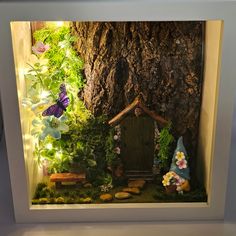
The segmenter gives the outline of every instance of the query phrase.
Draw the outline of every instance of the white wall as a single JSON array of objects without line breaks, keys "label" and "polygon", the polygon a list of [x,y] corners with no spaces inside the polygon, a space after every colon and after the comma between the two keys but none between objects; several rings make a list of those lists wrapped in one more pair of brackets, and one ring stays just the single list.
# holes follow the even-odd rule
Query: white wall
[{"label": "white wall", "polygon": [[25,164],[27,175],[28,186],[29,194],[29,198],[32,199],[37,183],[42,180],[42,169],[38,167],[36,160],[33,154],[34,142],[33,138],[30,134],[32,120],[34,119],[34,115],[30,108],[24,108],[22,105],[22,99],[26,97],[26,82],[24,76],[25,69],[30,60],[31,52],[31,33],[30,22],[15,22],[11,24],[12,40],[15,66],[16,78],[18,95],[19,107],[21,122],[21,127],[23,139],[24,149]]},{"label": "white wall", "polygon": [[205,34],[205,38],[204,71],[203,90],[200,119],[199,129],[198,146],[198,168],[197,172],[200,179],[204,184],[208,195],[210,195],[211,181],[211,167],[214,160],[213,145],[215,136],[216,116],[217,112],[216,110],[218,98],[220,73],[221,55],[221,47],[223,32],[223,22],[219,20],[217,21],[206,21]]}]

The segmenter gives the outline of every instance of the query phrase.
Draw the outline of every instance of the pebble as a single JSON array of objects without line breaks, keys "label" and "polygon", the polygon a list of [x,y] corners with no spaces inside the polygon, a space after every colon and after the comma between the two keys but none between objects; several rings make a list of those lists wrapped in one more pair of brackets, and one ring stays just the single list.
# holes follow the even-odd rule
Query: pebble
[{"label": "pebble", "polygon": [[126,192],[118,192],[115,194],[115,198],[119,200],[121,200],[131,198],[131,194]]},{"label": "pebble", "polygon": [[108,202],[112,200],[113,198],[111,194],[102,194],[101,196],[100,194],[100,199],[104,202]]},{"label": "pebble", "polygon": [[123,188],[122,190],[123,192],[127,192],[133,194],[139,195],[141,193],[139,188],[135,187],[131,187],[127,188]]},{"label": "pebble", "polygon": [[133,188],[138,188],[142,189],[144,186],[146,182],[146,181],[141,179],[139,180],[135,180],[129,181],[128,186],[128,187]]}]

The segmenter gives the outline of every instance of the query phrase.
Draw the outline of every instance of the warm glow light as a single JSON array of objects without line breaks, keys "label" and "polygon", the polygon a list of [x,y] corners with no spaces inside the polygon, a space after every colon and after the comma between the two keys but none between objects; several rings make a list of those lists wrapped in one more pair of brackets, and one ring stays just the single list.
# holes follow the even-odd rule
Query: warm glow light
[{"label": "warm glow light", "polygon": [[25,74],[25,68],[20,68],[18,69],[19,77],[20,78],[24,78]]},{"label": "warm glow light", "polygon": [[65,25],[67,23],[63,21],[49,21],[45,23],[49,26],[51,25],[52,26],[61,27]]},{"label": "warm glow light", "polygon": [[55,26],[61,27],[65,24],[64,23],[63,21],[58,21],[54,23],[57,25]]},{"label": "warm glow light", "polygon": [[41,100],[42,99],[46,98],[51,94],[47,91],[43,90],[40,95]]},{"label": "warm glow light", "polygon": [[25,140],[29,140],[33,137],[29,134],[25,134],[24,137]]},{"label": "warm glow light", "polygon": [[20,90],[16,91],[18,92],[18,98],[20,99],[22,96],[22,94]]},{"label": "warm glow light", "polygon": [[24,144],[25,150],[30,150],[31,146],[27,144],[25,146]]},{"label": "warm glow light", "polygon": [[46,147],[48,150],[52,150],[53,147],[51,143],[48,143],[46,146]]},{"label": "warm glow light", "polygon": [[57,151],[55,154],[55,157],[59,159],[62,157],[62,152],[61,151]]}]

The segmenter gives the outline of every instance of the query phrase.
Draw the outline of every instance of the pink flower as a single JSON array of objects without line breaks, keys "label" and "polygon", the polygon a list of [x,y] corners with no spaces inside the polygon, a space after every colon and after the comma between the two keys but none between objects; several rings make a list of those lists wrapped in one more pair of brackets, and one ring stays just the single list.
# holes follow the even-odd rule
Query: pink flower
[{"label": "pink flower", "polygon": [[118,147],[117,146],[114,150],[116,154],[120,154],[121,152],[120,148]]},{"label": "pink flower", "polygon": [[114,135],[113,139],[114,137],[114,140],[118,140],[119,139],[118,135]]},{"label": "pink flower", "polygon": [[181,185],[185,180],[178,175],[176,173],[175,180],[176,182],[174,183],[178,186]]},{"label": "pink flower", "polygon": [[36,54],[38,55],[42,54],[48,50],[49,50],[50,46],[48,45],[43,44],[45,43],[38,41],[40,42],[36,42],[36,44],[32,47],[32,51]]},{"label": "pink flower", "polygon": [[187,168],[187,161],[184,159],[180,160],[179,159],[176,163],[179,168],[179,169],[183,169]]}]

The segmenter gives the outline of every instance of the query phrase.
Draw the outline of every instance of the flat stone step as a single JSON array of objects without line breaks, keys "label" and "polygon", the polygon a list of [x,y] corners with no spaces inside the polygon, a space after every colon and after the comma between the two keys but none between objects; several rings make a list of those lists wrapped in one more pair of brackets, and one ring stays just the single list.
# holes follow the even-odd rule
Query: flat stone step
[{"label": "flat stone step", "polygon": [[143,179],[147,182],[152,182],[153,181],[153,177],[146,177],[142,176],[136,177],[129,177],[128,175],[128,179],[132,181],[135,180]]},{"label": "flat stone step", "polygon": [[153,173],[150,171],[126,171],[126,175],[129,179],[130,180],[136,180],[143,179],[149,182],[151,182],[153,179]]},{"label": "flat stone step", "polygon": [[125,172],[131,172],[138,173],[142,172],[143,173],[150,173],[153,171],[147,170],[148,171],[142,170],[128,170]]},{"label": "flat stone step", "polygon": [[55,173],[50,176],[50,181],[55,183],[56,187],[57,188],[61,188],[63,187],[62,183],[71,182],[73,183],[73,181],[76,185],[81,183],[85,182],[86,178],[86,174],[84,173],[78,173],[80,174],[74,173]]},{"label": "flat stone step", "polygon": [[78,182],[83,181],[87,178],[86,177],[85,173],[79,173],[81,174],[73,173],[55,173],[50,176],[50,181],[53,182]]}]

